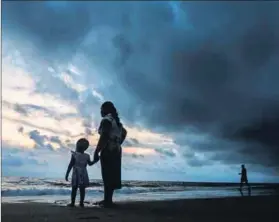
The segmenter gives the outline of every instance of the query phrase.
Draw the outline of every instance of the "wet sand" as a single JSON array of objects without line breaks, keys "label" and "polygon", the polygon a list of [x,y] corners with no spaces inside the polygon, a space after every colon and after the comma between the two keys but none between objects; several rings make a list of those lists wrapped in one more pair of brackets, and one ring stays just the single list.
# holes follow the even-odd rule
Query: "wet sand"
[{"label": "wet sand", "polygon": [[30,203],[10,204],[6,203],[2,204],[2,221],[7,222],[18,222],[22,221],[31,222],[60,222],[65,221],[69,222],[76,221],[91,221],[138,222],[161,221],[206,222],[237,222],[257,221],[270,222],[279,222],[279,196],[269,196],[253,197],[249,197],[210,199],[195,199],[167,201],[139,202],[134,202],[118,203],[117,208],[111,209],[106,209],[93,207],[79,208],[70,208],[63,206],[52,205],[48,204]]}]

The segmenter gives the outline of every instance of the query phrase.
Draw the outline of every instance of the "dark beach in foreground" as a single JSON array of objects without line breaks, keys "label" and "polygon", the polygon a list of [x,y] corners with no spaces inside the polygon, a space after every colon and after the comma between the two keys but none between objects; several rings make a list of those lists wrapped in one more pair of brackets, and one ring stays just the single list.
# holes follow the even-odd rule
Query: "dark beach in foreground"
[{"label": "dark beach in foreground", "polygon": [[261,196],[255,197],[251,197],[246,197],[210,199],[196,199],[148,202],[133,202],[119,203],[116,209],[104,209],[92,207],[88,207],[83,209],[79,208],[68,208],[63,206],[59,206],[47,204],[32,203],[10,204],[6,203],[2,204],[2,221],[7,222],[17,222],[22,221],[39,222],[82,221],[105,221],[124,222],[167,221],[183,221],[187,222],[196,221],[213,222],[242,221],[248,221],[279,222],[279,196]]}]

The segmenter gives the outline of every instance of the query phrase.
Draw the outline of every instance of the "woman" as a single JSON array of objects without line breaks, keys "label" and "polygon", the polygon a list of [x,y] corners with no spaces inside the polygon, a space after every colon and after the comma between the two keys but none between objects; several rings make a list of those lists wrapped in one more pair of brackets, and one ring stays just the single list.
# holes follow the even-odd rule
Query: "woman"
[{"label": "woman", "polygon": [[112,200],[113,194],[115,189],[121,189],[121,153],[122,155],[121,145],[126,138],[127,132],[121,123],[118,115],[117,111],[112,102],[107,101],[101,105],[101,115],[103,118],[100,125],[99,130],[100,137],[95,151],[94,157],[94,161],[101,160],[101,165],[102,175],[104,187],[104,200],[98,203],[99,204],[105,207],[110,207],[114,205]]}]

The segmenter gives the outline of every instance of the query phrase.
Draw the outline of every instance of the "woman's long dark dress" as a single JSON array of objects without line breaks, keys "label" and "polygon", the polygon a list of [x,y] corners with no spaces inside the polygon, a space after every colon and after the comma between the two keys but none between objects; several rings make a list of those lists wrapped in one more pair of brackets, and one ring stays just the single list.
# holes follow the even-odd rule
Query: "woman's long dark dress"
[{"label": "woman's long dark dress", "polygon": [[103,181],[105,187],[109,187],[114,190],[117,189],[121,189],[121,149],[119,153],[119,151],[103,151],[100,158],[101,162],[102,177]]},{"label": "woman's long dark dress", "polygon": [[111,116],[107,115],[108,116],[104,117],[100,125],[99,129],[99,133],[102,134],[102,130],[105,124],[107,128],[108,124],[109,125],[108,123],[110,123],[110,131],[109,129],[110,138],[106,146],[102,149],[100,157],[101,162],[102,180],[103,178],[104,187],[108,187],[113,190],[117,189],[121,189],[122,186],[121,181],[121,161],[122,151],[121,146],[119,141],[121,140],[121,132],[122,128],[118,126],[117,125],[115,121]]}]

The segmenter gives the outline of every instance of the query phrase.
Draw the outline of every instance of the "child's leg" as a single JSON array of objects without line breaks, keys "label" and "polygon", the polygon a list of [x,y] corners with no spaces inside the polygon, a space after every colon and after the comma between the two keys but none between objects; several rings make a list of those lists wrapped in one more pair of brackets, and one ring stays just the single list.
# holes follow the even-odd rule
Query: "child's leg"
[{"label": "child's leg", "polygon": [[77,192],[77,187],[72,187],[71,198],[71,205],[75,205],[76,196]]},{"label": "child's leg", "polygon": [[80,193],[80,206],[84,206],[85,192],[85,187],[81,187],[83,186],[79,187]]}]

